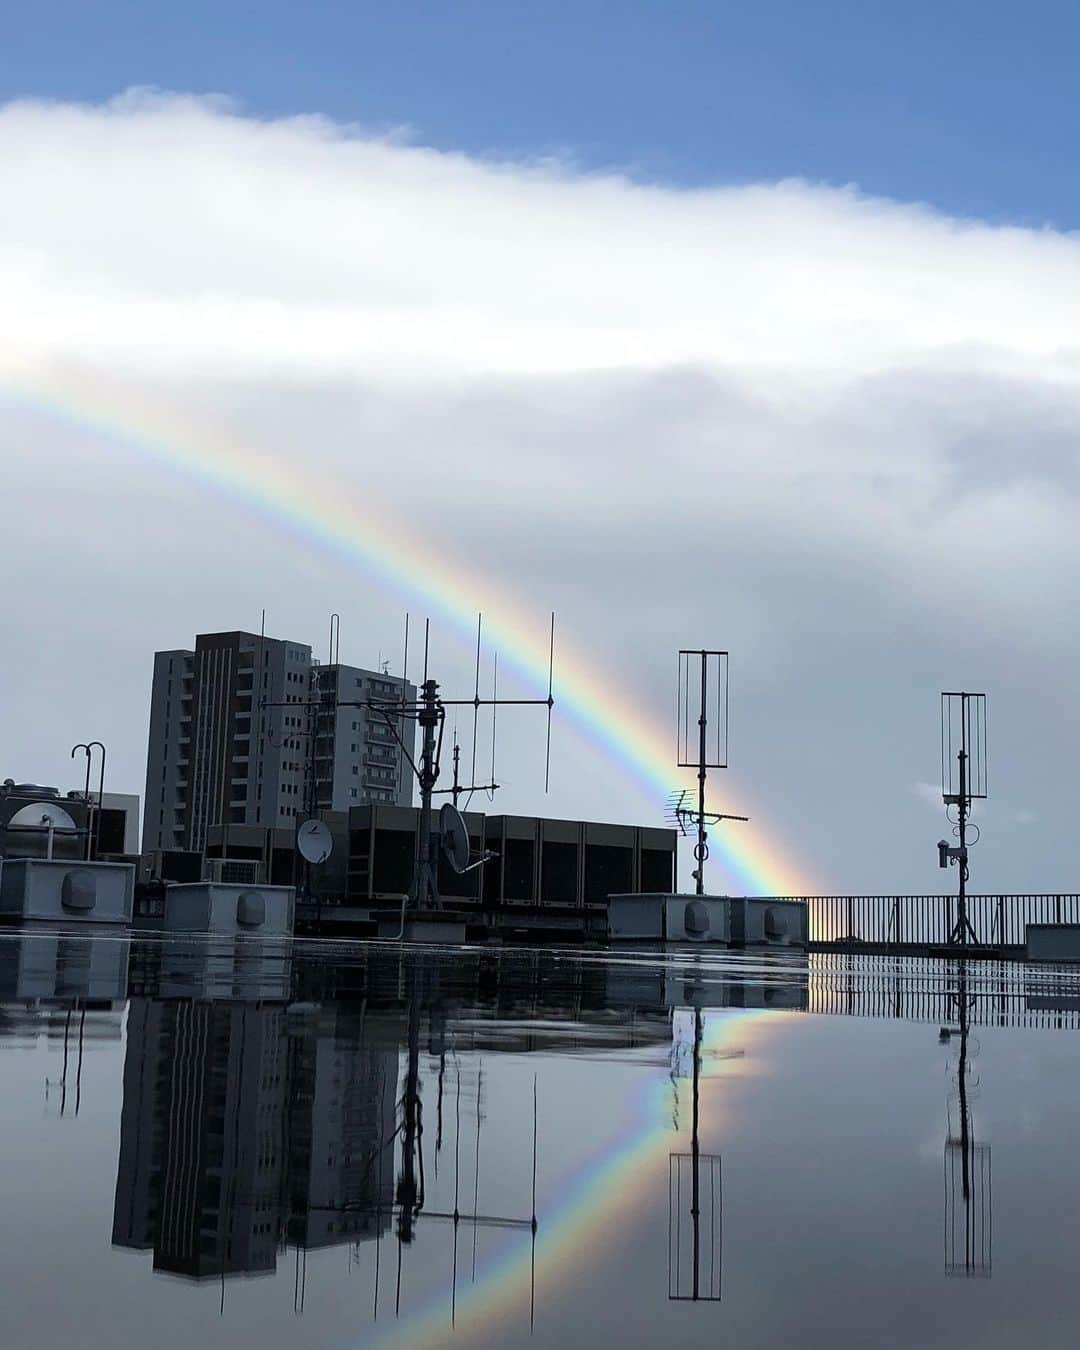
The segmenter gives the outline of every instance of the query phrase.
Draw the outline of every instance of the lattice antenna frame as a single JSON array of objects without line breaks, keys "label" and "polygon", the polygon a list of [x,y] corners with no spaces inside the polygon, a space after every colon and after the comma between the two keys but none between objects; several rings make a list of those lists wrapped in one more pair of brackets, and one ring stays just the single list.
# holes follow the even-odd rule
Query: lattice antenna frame
[{"label": "lattice antenna frame", "polygon": [[[942,794],[946,804],[959,804],[962,789],[967,802],[986,799],[988,792],[987,721],[985,693],[957,692],[942,692],[941,697],[941,756]],[[965,784],[960,783],[960,755],[965,754]]]},{"label": "lattice antenna frame", "polygon": [[701,649],[681,649],[678,654],[678,734],[677,763],[680,768],[707,769],[726,769],[728,765],[729,692],[728,651]]}]

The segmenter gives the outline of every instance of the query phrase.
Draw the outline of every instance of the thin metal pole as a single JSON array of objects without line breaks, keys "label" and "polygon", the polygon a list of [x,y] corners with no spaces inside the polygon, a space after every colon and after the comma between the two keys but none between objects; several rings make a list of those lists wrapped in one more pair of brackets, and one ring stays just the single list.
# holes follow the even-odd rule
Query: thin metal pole
[{"label": "thin metal pole", "polygon": [[[958,820],[960,855],[959,864],[958,909],[956,931],[956,938],[961,946],[966,946],[968,927],[966,900],[967,866],[966,829],[968,808],[967,791],[967,751],[963,747],[959,753],[959,795]],[[961,736],[966,745],[965,727],[962,719]]]},{"label": "thin metal pole", "polygon": [[700,1221],[699,1195],[700,1177],[699,1124],[699,1092],[702,1031],[702,1017],[700,1008],[694,1007],[694,1045],[691,1152],[692,1150],[692,1204],[691,1211],[693,1238],[693,1275],[692,1296],[695,1301],[699,1299]]},{"label": "thin metal pole", "polygon": [[438,684],[433,680],[425,679],[421,692],[421,706],[417,719],[422,730],[423,746],[419,768],[420,814],[418,837],[418,861],[415,899],[418,909],[430,904],[434,906],[438,904],[438,893],[435,876],[431,824],[432,798],[438,775],[438,759],[436,734],[441,712],[437,696]]},{"label": "thin metal pole", "polygon": [[707,845],[707,833],[705,827],[705,813],[707,698],[707,653],[701,651],[701,677],[699,731],[698,806],[698,840],[695,852],[697,867],[696,895],[704,896],[704,863]]}]

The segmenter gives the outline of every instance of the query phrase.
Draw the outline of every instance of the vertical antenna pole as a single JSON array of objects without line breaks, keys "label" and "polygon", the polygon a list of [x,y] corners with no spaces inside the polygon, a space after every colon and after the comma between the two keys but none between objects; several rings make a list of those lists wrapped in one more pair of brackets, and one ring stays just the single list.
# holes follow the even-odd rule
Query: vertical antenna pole
[{"label": "vertical antenna pole", "polygon": [[[497,651],[493,654],[493,676],[492,709],[491,758],[491,770],[490,783],[495,785],[496,779],[495,775],[496,757],[496,723],[497,701],[497,664],[498,656]],[[493,790],[489,790],[489,799],[493,799]]]},{"label": "vertical antenna pole", "polygon": [[423,679],[426,684],[428,677],[429,636],[430,632],[430,620],[428,617],[425,621],[424,654]]},{"label": "vertical antenna pole", "polygon": [[538,1225],[536,1213],[537,1152],[538,1142],[537,1076],[537,1075],[534,1073],[533,1098],[533,1138],[532,1161],[532,1204],[531,1227],[531,1262],[530,1285],[530,1331],[534,1327],[535,1317],[535,1250]]},{"label": "vertical antenna pole", "polygon": [[[330,616],[328,651],[328,664],[332,665],[336,664],[340,645],[340,615],[334,611]],[[337,655],[335,651],[335,645],[337,649]]]},{"label": "vertical antenna pole", "polygon": [[700,1158],[699,1135],[699,1095],[702,1030],[702,1010],[695,1005],[694,1012],[693,1089],[692,1104],[692,1201],[691,1208],[693,1255],[693,1272],[692,1295],[694,1302],[700,1298]]},{"label": "vertical antenna pole", "polygon": [[436,731],[440,723],[442,710],[438,697],[436,681],[425,678],[421,690],[418,720],[422,734],[422,750],[419,767],[420,809],[415,901],[419,910],[428,905],[438,907],[437,873],[433,851],[433,840],[431,827],[432,797],[439,770]]},{"label": "vertical antenna pole", "polygon": [[707,741],[707,653],[701,651],[701,677],[699,731],[698,806],[697,832],[698,838],[695,853],[697,863],[696,882],[696,895],[704,896],[704,863],[707,845],[707,833],[705,827],[705,800]]},{"label": "vertical antenna pole", "polygon": [[958,822],[960,855],[959,864],[958,907],[956,935],[961,946],[966,946],[968,925],[966,903],[967,863],[966,838],[966,826],[969,805],[967,795],[967,770],[966,727],[965,720],[962,716],[961,735],[962,747],[958,754],[959,770],[959,789]]},{"label": "vertical antenna pole", "polygon": [[[400,701],[403,709],[407,699],[407,682],[409,623],[409,615],[406,611],[404,626],[404,641],[402,675],[402,682],[400,694]],[[404,772],[404,749],[403,740],[405,732],[405,722],[403,717],[401,723],[401,737],[398,742],[398,769],[396,789],[399,802]],[[415,740],[412,747],[415,754]]]},{"label": "vertical antenna pole", "polygon": [[482,619],[482,613],[478,612],[474,694],[474,710],[472,738],[470,787],[475,787],[477,781],[476,772],[478,716],[480,703],[479,698]]},{"label": "vertical antenna pole", "polygon": [[551,617],[549,652],[549,684],[547,700],[547,722],[545,768],[545,794],[549,792],[550,778],[551,719],[553,704],[553,673],[555,614],[552,610]]}]

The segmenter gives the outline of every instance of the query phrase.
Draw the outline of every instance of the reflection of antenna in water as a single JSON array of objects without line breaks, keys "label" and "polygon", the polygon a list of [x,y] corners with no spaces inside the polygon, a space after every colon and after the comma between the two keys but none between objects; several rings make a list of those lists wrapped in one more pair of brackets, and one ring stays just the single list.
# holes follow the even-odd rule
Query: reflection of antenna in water
[{"label": "reflection of antenna in water", "polygon": [[966,962],[960,960],[954,998],[958,1025],[942,1027],[939,1038],[943,1042],[959,1036],[956,1097],[959,1116],[954,1130],[951,1108],[948,1113],[947,1132],[944,1155],[945,1215],[945,1270],[947,1275],[988,1278],[992,1271],[992,1197],[990,1144],[975,1142],[969,1085],[970,1059],[977,1050],[977,1043],[969,1050],[969,1021],[973,996],[968,994]]},{"label": "reflection of antenna in water", "polygon": [[[669,1154],[668,1298],[672,1300],[719,1301],[721,1296],[722,1248],[722,1220],[721,1161],[718,1155],[702,1154],[699,1145],[699,1096],[703,1023],[700,1007],[693,1008],[691,1152]],[[673,1046],[672,1077],[676,1078],[681,1062],[681,1045]],[[673,1035],[679,1034],[679,1009],[673,1018]]]},{"label": "reflection of antenna in water", "polygon": [[[456,1288],[458,1264],[458,1240],[461,1222],[472,1224],[473,1234],[472,1281],[476,1279],[477,1233],[480,1228],[529,1231],[531,1248],[530,1328],[535,1320],[535,1250],[539,1225],[536,1209],[538,1146],[538,1092],[535,1076],[533,1088],[533,1126],[531,1170],[531,1210],[528,1218],[479,1213],[480,1134],[482,1118],[482,1062],[478,1062],[476,1097],[476,1128],[474,1160],[474,1196],[471,1214],[461,1210],[461,1116],[462,1086],[460,1061],[456,1067],[453,1208],[450,1212],[427,1208],[422,1193],[409,1208],[409,1239],[403,1239],[401,1220],[405,1207],[407,1186],[402,1183],[408,1177],[423,1176],[422,1129],[409,1129],[408,1121],[416,1115],[409,1098],[419,1095],[418,1035],[413,1036],[414,1019],[410,1015],[409,1062],[404,1094],[399,1103],[404,1119],[396,1134],[401,1146],[397,1206],[399,1211],[396,1310],[400,1315],[403,1286],[403,1246],[415,1236],[415,1225],[423,1220],[450,1223],[452,1228],[450,1320],[453,1328],[456,1322]],[[418,1152],[418,1163],[411,1163],[406,1154]]]}]

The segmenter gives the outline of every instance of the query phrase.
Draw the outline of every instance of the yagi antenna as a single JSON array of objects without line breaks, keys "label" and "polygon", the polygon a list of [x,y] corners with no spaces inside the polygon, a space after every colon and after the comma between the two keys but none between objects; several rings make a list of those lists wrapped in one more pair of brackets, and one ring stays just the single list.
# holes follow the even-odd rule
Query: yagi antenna
[{"label": "yagi antenna", "polygon": [[685,834],[689,825],[695,826],[696,840],[694,847],[696,895],[704,895],[704,864],[709,855],[707,826],[727,819],[744,820],[748,818],[706,811],[706,781],[708,769],[726,769],[728,760],[728,652],[714,649],[683,649],[678,652],[677,765],[697,770],[697,800],[695,806],[686,792],[668,806]]},{"label": "yagi antenna", "polygon": [[[433,796],[449,791],[456,803],[459,793],[485,790],[492,796],[498,785],[494,781],[497,746],[497,708],[500,703],[518,706],[545,706],[548,711],[548,771],[550,767],[550,715],[554,704],[553,672],[554,616],[549,641],[549,685],[547,698],[510,697],[500,699],[498,692],[498,653],[493,653],[492,698],[480,697],[478,675],[474,682],[474,697],[462,699],[443,698],[437,681],[428,676],[430,645],[430,620],[425,620],[423,684],[410,699],[404,686],[399,700],[388,700],[381,696],[334,700],[334,708],[362,707],[382,718],[417,780],[420,793],[417,856],[408,898],[419,910],[442,905],[437,882],[438,856],[431,824]],[[492,706],[492,734],[491,749],[492,781],[485,785],[461,785],[455,771],[453,788],[438,789],[442,744],[447,711],[469,705],[474,709],[474,722],[481,706]],[[422,752],[414,757],[397,723],[406,728],[413,722],[421,732]],[[407,673],[409,618],[406,614],[404,647],[403,676]],[[312,712],[323,705],[321,695],[299,702]],[[287,695],[284,700],[264,701],[262,707],[294,707]],[[478,666],[481,653],[482,617],[478,617]],[[472,752],[476,754],[476,736]]]}]

